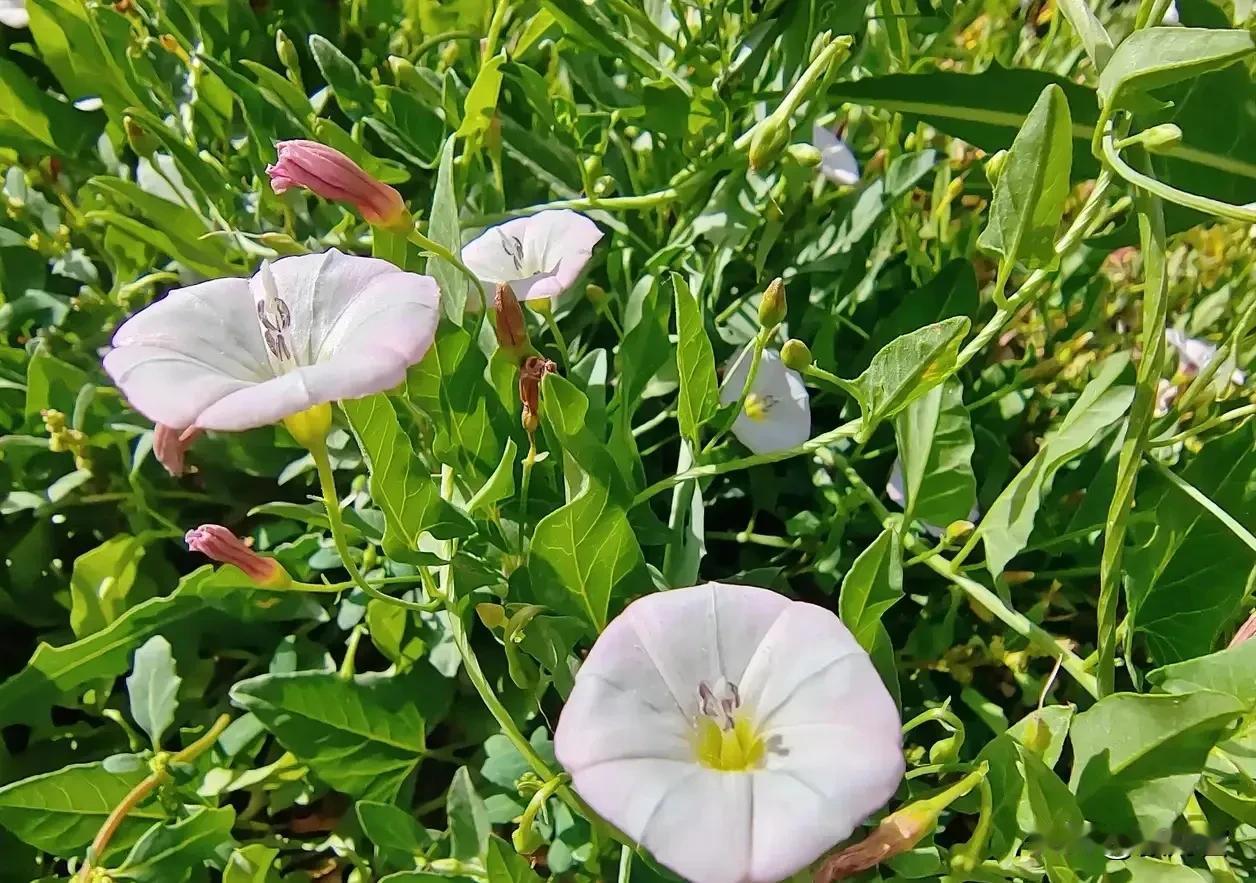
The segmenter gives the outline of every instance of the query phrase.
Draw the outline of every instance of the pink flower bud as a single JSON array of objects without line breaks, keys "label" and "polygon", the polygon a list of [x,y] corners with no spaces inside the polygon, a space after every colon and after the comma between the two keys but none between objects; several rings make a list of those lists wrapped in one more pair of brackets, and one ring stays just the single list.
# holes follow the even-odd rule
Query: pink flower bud
[{"label": "pink flower bud", "polygon": [[390,228],[405,228],[409,226],[409,215],[398,191],[374,178],[347,156],[334,148],[310,140],[292,140],[277,143],[278,162],[266,168],[274,191],[277,195],[295,187],[307,189],[325,199],[351,203],[371,225]]},{"label": "pink flower bud", "polygon": [[1251,639],[1256,633],[1256,610],[1249,617],[1240,627],[1229,644],[1227,648],[1233,648]]},{"label": "pink flower bud", "polygon": [[153,450],[157,459],[171,476],[180,477],[185,473],[185,454],[195,440],[203,431],[193,426],[183,430],[160,423],[154,429]]},{"label": "pink flower bud", "polygon": [[276,560],[259,555],[229,529],[221,525],[207,524],[186,532],[185,539],[189,549],[203,554],[217,562],[233,566],[240,570],[253,582],[262,588],[281,589],[291,585],[291,577]]}]

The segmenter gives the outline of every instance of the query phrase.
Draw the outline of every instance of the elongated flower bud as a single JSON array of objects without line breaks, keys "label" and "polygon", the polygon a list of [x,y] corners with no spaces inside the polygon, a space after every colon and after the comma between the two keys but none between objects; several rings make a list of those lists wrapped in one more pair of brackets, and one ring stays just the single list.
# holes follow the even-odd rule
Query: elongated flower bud
[{"label": "elongated flower bud", "polygon": [[1252,638],[1256,633],[1256,611],[1254,611],[1244,623],[1240,627],[1227,647],[1232,648],[1239,645]]},{"label": "elongated flower bud", "polygon": [[814,876],[815,883],[824,883],[847,878],[911,849],[936,827],[939,816],[952,802],[966,794],[979,784],[988,771],[983,763],[980,768],[970,773],[954,785],[932,797],[909,804],[886,817],[868,837],[828,858],[819,866]]},{"label": "elongated flower bud", "polygon": [[750,141],[748,157],[750,168],[755,171],[761,171],[772,165],[790,143],[792,132],[789,118],[773,115],[766,118],[756,129]]},{"label": "elongated flower bud", "polygon": [[130,115],[125,115],[123,119],[123,126],[128,143],[137,156],[144,158],[151,158],[159,146],[159,141]]},{"label": "elongated flower bud", "polygon": [[785,286],[782,278],[776,277],[768,286],[760,302],[759,309],[759,321],[762,328],[769,329],[774,328],[785,320],[787,308]]},{"label": "elongated flower bud", "polygon": [[233,566],[241,571],[253,582],[261,588],[280,589],[289,587],[292,583],[291,577],[275,559],[259,555],[229,529],[221,525],[207,524],[186,532],[185,541],[190,549],[205,555],[215,561]]},{"label": "elongated flower bud", "polygon": [[335,149],[317,142],[304,140],[278,142],[278,162],[266,168],[275,194],[295,188],[304,188],[325,199],[350,203],[371,225],[398,230],[409,229],[410,216],[398,191],[371,176],[346,155]]},{"label": "elongated flower bud", "polygon": [[517,364],[531,352],[529,337],[525,320],[519,301],[510,285],[503,282],[496,285],[494,294],[495,328],[498,343],[503,352]]}]

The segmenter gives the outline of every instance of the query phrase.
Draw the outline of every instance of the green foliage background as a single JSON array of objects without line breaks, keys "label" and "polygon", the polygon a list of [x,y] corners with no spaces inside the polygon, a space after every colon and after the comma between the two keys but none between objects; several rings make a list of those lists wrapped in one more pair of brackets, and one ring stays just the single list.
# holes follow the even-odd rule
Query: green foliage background
[{"label": "green foliage background", "polygon": [[[1250,390],[1227,381],[1252,355],[1256,129],[1248,1],[1177,0],[1184,31],[1131,33],[1165,4],[963,0],[648,0],[319,0],[27,0],[30,28],[0,30],[0,144],[7,215],[0,219],[0,629],[0,882],[68,879],[113,809],[152,777],[96,862],[119,881],[389,881],[667,878],[645,854],[631,855],[556,796],[521,837],[517,821],[554,764],[550,734],[581,653],[631,597],[709,579],[764,585],[836,610],[870,651],[903,712],[910,772],[891,808],[931,794],[985,763],[985,784],[949,807],[935,829],[868,879],[1236,880],[1254,868],[1256,643],[1223,649],[1250,609],[1256,545],[1256,454]],[[151,457],[152,430],[107,381],[98,361],[116,324],[172,287],[209,277],[250,274],[262,258],[330,248],[380,253],[439,279],[447,313],[435,346],[400,390],[343,405],[330,441],[356,563],[391,594],[424,602],[420,572],[440,566],[457,595],[418,614],[358,593],[267,593],[185,551],[183,531],[205,522],[227,524],[304,581],[344,581],[309,455],[279,427],[197,440],[189,476],[172,480]],[[536,314],[532,338],[563,370],[544,381],[537,461],[526,478],[515,369],[473,311],[453,265],[380,239],[346,207],[270,190],[264,169],[289,137],[329,143],[402,192],[426,236],[452,251],[485,226],[550,204],[583,210],[607,233],[583,282],[555,310],[566,348]],[[780,455],[752,456],[724,431],[735,415],[717,403],[720,366],[759,333],[758,300],[773,277],[787,280],[786,335],[810,345],[813,439]],[[815,122],[841,129],[865,171],[855,188],[826,183],[801,151]],[[1224,349],[1193,384],[1161,339],[1165,323]],[[1154,154],[1119,139],[1166,122],[1182,131]],[[895,457],[904,463],[906,513],[884,491]],[[1163,416],[1152,409],[1164,380],[1181,389]]]}]

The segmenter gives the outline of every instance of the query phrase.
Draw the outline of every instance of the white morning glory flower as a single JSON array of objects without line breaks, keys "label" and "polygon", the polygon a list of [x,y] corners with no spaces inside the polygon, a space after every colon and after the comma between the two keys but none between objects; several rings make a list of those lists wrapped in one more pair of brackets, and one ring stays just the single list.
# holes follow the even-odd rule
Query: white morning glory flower
[{"label": "white morning glory flower", "polygon": [[[795,371],[786,367],[777,351],[765,349],[753,385],[742,410],[737,416],[732,428],[733,435],[755,454],[771,453],[795,447],[810,438],[811,424],[809,396],[801,376]],[[720,392],[721,404],[727,405],[738,401],[750,368],[753,346],[747,346],[734,357]]]},{"label": "white morning glory flower", "polygon": [[860,171],[857,159],[847,144],[831,130],[816,124],[813,128],[813,144],[821,153],[820,171],[830,181],[836,184],[852,186],[860,181]]},{"label": "white morning glory flower", "polygon": [[[886,492],[891,501],[901,509],[905,508],[906,498],[902,463],[901,458],[896,457],[886,484]],[[919,521],[922,527],[926,533],[936,538],[940,538],[945,533],[946,525],[939,526],[925,521]],[[980,517],[980,508],[974,503],[970,510],[966,520],[975,523]]]},{"label": "white morning glory flower", "polygon": [[761,588],[711,583],[646,596],[632,604],[604,630],[581,667],[555,733],[556,758],[572,776],[574,789],[597,812],[675,873],[695,883],[768,883],[789,877],[846,837],[893,795],[904,771],[898,711],[869,658],[833,613]]},{"label": "white morning glory flower", "polygon": [[[1188,337],[1177,329],[1165,329],[1165,341],[1177,351],[1179,359],[1179,371],[1189,377],[1194,377],[1203,371],[1211,362],[1216,355],[1218,347],[1206,341]],[[1236,385],[1243,385],[1246,381],[1246,373],[1235,368],[1230,376],[1230,381]]]},{"label": "white morning glory flower", "polygon": [[508,283],[519,300],[555,299],[575,282],[592,255],[592,250],[604,234],[589,218],[574,211],[564,209],[543,211],[533,215],[508,221],[488,229],[462,249],[462,262],[483,282],[488,300],[499,283]]},{"label": "white morning glory flower", "polygon": [[236,431],[267,425],[322,403],[360,397],[392,388],[404,380],[407,368],[421,359],[433,341],[438,319],[438,288],[432,278],[402,271],[384,260],[346,255],[334,249],[324,253],[296,256],[265,263],[253,278],[221,278],[176,290],[132,317],[117,330],[103,366],[134,407],[155,423],[181,430],[192,428]]},{"label": "white morning glory flower", "polygon": [[26,28],[29,24],[29,16],[25,4],[25,0],[0,0],[0,23],[11,28]]}]

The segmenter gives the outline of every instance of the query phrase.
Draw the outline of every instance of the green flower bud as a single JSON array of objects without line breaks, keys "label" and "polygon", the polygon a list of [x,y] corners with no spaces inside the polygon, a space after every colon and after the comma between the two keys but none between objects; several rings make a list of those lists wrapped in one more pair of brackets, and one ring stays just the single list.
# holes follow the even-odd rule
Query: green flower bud
[{"label": "green flower bud", "polygon": [[594,196],[599,198],[610,196],[616,190],[617,184],[613,176],[607,175],[602,175],[593,184]]},{"label": "green flower bud", "polygon": [[1139,133],[1137,137],[1150,152],[1157,153],[1168,153],[1181,144],[1183,136],[1181,130],[1177,125],[1170,123],[1165,123],[1154,126]]},{"label": "green flower bud", "polygon": [[1000,176],[1006,163],[1008,152],[1005,150],[1000,150],[986,160],[984,167],[985,174],[992,187],[997,185]]},{"label": "green flower bud", "polygon": [[764,293],[760,302],[758,314],[761,327],[767,329],[776,328],[786,317],[787,307],[784,280],[778,277],[770,283]]},{"label": "green flower bud", "polygon": [[420,85],[420,76],[416,67],[409,60],[399,56],[388,56],[387,63],[394,83],[399,87],[413,91]]},{"label": "green flower bud", "polygon": [[822,155],[819,149],[810,144],[800,143],[789,144],[786,153],[788,158],[805,168],[814,168],[822,163]]},{"label": "green flower bud", "polygon": [[780,353],[782,361],[788,368],[801,372],[811,366],[813,358],[808,346],[800,340],[791,338],[785,342]]},{"label": "green flower bud", "polygon": [[608,294],[601,286],[591,283],[586,286],[586,296],[588,300],[596,306],[606,303],[608,299]]},{"label": "green flower bud", "polygon": [[954,762],[958,757],[963,740],[959,733],[955,732],[934,743],[929,749],[929,761],[934,764],[948,764]]},{"label": "green flower bud", "polygon": [[750,144],[748,155],[750,168],[755,171],[761,171],[771,166],[778,158],[789,143],[791,136],[791,126],[788,118],[780,118],[773,115],[768,117],[755,128]]},{"label": "green flower bud", "polygon": [[603,169],[603,162],[601,156],[594,154],[584,158],[582,162],[584,173],[589,180],[597,179],[602,173]]},{"label": "green flower bud", "polygon": [[276,44],[276,51],[279,59],[287,71],[289,79],[298,86],[302,85],[300,70],[300,59],[295,45],[282,29],[278,29],[275,36]]},{"label": "green flower bud", "polygon": [[274,231],[259,234],[257,241],[262,245],[275,251],[281,255],[305,254],[307,249],[289,235],[285,233]]},{"label": "green flower bud", "polygon": [[137,156],[144,158],[151,158],[159,146],[158,140],[129,115],[124,115],[123,124],[128,143]]},{"label": "green flower bud", "polygon": [[953,545],[967,539],[975,529],[975,525],[971,521],[963,520],[957,520],[946,527],[943,539],[946,544]]}]

